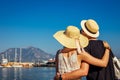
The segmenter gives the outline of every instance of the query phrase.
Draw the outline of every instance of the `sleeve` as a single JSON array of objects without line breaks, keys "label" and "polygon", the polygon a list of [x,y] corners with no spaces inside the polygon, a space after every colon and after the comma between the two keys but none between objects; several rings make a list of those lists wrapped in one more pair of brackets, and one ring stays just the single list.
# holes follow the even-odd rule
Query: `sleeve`
[{"label": "sleeve", "polygon": [[83,49],[90,54],[90,45],[88,45],[88,46]]}]

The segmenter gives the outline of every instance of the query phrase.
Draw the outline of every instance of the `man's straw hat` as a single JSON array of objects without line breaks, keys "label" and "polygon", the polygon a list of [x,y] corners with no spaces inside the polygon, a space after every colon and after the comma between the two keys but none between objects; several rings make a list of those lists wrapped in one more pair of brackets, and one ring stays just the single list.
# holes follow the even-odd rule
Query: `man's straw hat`
[{"label": "man's straw hat", "polygon": [[82,29],[88,36],[95,37],[95,38],[99,36],[99,27],[96,21],[92,20],[93,19],[89,19],[87,20],[83,20],[81,21],[81,25]]},{"label": "man's straw hat", "polygon": [[64,46],[68,48],[77,48],[76,45],[76,39],[80,39],[79,40],[81,47],[86,47],[88,44],[88,38],[80,34],[80,31],[77,27],[73,26],[68,26],[66,30],[59,31],[54,34],[53,37],[60,43]]}]

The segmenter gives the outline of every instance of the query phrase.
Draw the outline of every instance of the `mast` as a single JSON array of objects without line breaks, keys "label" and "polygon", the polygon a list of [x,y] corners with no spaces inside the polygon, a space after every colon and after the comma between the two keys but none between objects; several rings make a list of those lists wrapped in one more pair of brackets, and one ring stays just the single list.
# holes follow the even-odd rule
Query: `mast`
[{"label": "mast", "polygon": [[17,48],[15,48],[15,57],[14,62],[17,62],[16,58],[17,56]]},{"label": "mast", "polygon": [[7,58],[7,50],[6,52],[6,60]]},{"label": "mast", "polygon": [[4,59],[4,54],[2,54],[2,59]]},{"label": "mast", "polygon": [[8,60],[10,63],[10,54]]},{"label": "mast", "polygon": [[22,53],[22,48],[20,48],[20,54],[19,63],[21,63],[21,59]]}]

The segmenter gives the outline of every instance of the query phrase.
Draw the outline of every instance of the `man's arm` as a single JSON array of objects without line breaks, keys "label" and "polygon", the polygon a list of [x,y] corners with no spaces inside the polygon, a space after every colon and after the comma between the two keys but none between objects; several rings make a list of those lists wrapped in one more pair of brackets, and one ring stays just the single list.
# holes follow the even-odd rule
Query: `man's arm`
[{"label": "man's arm", "polygon": [[88,53],[84,51],[84,52],[79,55],[82,60],[85,61],[90,64],[93,65],[101,67],[106,67],[108,63],[109,59],[109,49],[106,49],[103,57],[101,58],[103,59],[99,59],[94,57]]},{"label": "man's arm", "polygon": [[[108,63],[109,59],[109,50],[110,49],[106,48],[103,58],[102,56],[102,59],[99,59],[94,57],[88,53],[86,53],[91,51],[90,50],[90,46],[87,46],[86,48],[87,52],[85,51],[84,51],[83,47],[81,51],[80,52],[80,47],[79,42],[80,41],[76,40],[77,52],[78,50],[79,55],[83,61],[85,61],[90,64],[93,65],[101,67],[106,67]],[[106,47],[110,47],[108,43],[107,42],[103,42],[105,48]]]}]

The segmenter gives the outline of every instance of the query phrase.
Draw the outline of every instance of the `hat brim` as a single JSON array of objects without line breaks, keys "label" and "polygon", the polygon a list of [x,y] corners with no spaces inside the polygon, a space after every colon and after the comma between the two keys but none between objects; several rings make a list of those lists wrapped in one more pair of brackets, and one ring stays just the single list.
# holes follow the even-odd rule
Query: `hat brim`
[{"label": "hat brim", "polygon": [[99,31],[95,34],[90,33],[87,29],[86,30],[85,24],[87,20],[82,20],[80,24],[84,32],[89,36],[94,37],[98,37],[99,35]]},{"label": "hat brim", "polygon": [[[60,31],[56,32],[53,36],[56,40],[64,46],[68,48],[77,48],[76,46],[76,42],[75,39],[70,38],[65,35],[64,32],[65,31]],[[82,35],[81,34],[79,39],[81,47],[86,47],[88,44],[88,38],[87,38]]]}]

